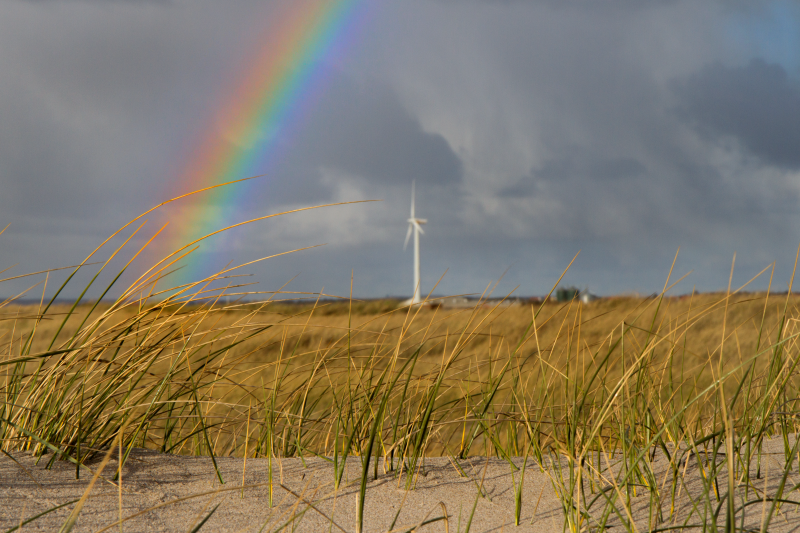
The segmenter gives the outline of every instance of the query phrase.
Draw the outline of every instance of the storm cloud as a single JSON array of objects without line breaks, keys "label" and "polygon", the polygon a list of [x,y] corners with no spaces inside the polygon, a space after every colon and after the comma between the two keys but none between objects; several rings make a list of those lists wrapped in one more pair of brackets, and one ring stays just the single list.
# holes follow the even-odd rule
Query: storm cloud
[{"label": "storm cloud", "polygon": [[755,58],[743,66],[727,67],[718,61],[707,66],[684,81],[676,84],[676,90],[681,102],[678,109],[681,115],[697,127],[706,136],[719,138],[730,137],[736,139],[747,149],[766,163],[794,169],[800,169],[800,81],[791,78],[783,66]]},{"label": "storm cloud", "polygon": [[462,178],[462,163],[441,134],[424,131],[418,119],[405,108],[389,87],[376,84],[359,86],[341,74],[334,73],[320,102],[316,102],[309,123],[304,126],[298,144],[291,148],[291,157],[313,161],[318,165],[327,165],[374,182],[400,182],[406,185],[411,178],[430,184],[457,185]]},{"label": "storm cloud", "polygon": [[[412,258],[402,250],[412,179],[417,183],[417,214],[430,220],[422,240],[423,290],[427,290],[447,271],[437,293],[474,293],[509,269],[497,291],[544,294],[579,249],[582,254],[565,280],[602,293],[659,291],[676,249],[682,248],[676,269],[695,272],[680,290],[724,288],[734,251],[737,255],[736,282],[776,260],[776,278],[788,277],[800,231],[797,203],[800,190],[800,11],[784,0],[730,3],[721,0],[632,2],[377,0],[351,25],[348,43],[317,66],[318,81],[288,135],[279,135],[264,178],[251,182],[235,219],[328,202],[373,199],[382,201],[309,212],[238,230],[204,247],[204,260],[240,262],[321,242],[328,246],[254,266],[249,271],[268,290],[299,274],[293,288],[346,294],[354,270],[356,295],[409,294]],[[276,5],[290,5],[290,0],[215,2],[208,0],[135,1],[21,0],[0,4],[0,208],[4,268],[20,262],[14,273],[74,264],[123,223],[175,193],[177,176],[194,155],[198,138],[216,130],[215,114],[261,45]],[[181,214],[179,206],[152,215],[158,224]],[[4,294],[20,291],[23,282],[3,285]]]}]

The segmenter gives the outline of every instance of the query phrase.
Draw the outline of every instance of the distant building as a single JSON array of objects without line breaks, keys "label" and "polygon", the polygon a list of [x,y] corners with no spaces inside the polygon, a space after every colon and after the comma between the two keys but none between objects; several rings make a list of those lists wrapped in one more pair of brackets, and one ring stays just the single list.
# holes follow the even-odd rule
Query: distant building
[{"label": "distant building", "polygon": [[573,286],[568,287],[561,287],[556,290],[556,301],[561,303],[568,302],[575,300],[578,300],[582,303],[587,304],[598,299],[598,296],[593,294],[587,289],[581,290]]},{"label": "distant building", "polygon": [[582,292],[581,291],[580,298],[581,302],[585,304],[587,304],[600,298],[598,296],[591,293],[587,290],[586,290]]},{"label": "distant building", "polygon": [[571,301],[577,298],[580,293],[580,289],[573,287],[559,287],[556,291],[556,301],[562,303]]},{"label": "distant building", "polygon": [[436,300],[437,303],[445,307],[453,307],[462,308],[473,307],[477,302],[468,298],[464,296],[453,296],[441,298]]},{"label": "distant building", "polygon": [[486,298],[482,299],[477,297],[454,296],[448,297],[436,298],[431,302],[435,305],[439,305],[450,308],[472,308],[479,306],[486,308],[520,306],[523,302],[518,298]]}]

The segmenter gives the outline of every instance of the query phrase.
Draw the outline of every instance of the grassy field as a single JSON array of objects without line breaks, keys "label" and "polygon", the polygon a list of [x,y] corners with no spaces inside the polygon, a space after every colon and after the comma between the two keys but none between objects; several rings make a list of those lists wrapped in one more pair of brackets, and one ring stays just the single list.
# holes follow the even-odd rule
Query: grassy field
[{"label": "grassy field", "polygon": [[[653,511],[648,528],[654,532],[676,527],[671,511],[688,456],[703,457],[705,488],[682,527],[733,531],[752,502],[771,504],[765,528],[778,506],[794,505],[791,482],[782,483],[776,494],[759,494],[760,450],[766,437],[785,436],[785,481],[799,453],[788,437],[797,432],[799,298],[789,294],[731,292],[674,297],[608,298],[585,305],[576,302],[508,307],[479,304],[470,309],[395,308],[395,302],[357,302],[290,304],[274,301],[223,303],[199,284],[167,297],[153,290],[154,276],[142,278],[114,301],[86,304],[1,305],[0,350],[0,442],[4,451],[31,450],[50,461],[71,460],[78,476],[86,463],[115,446],[144,447],[177,454],[274,458],[320,456],[334,464],[334,485],[340,484],[346,456],[362,458],[362,492],[370,475],[377,476],[378,458],[410,489],[424,457],[489,455],[507,459],[513,470],[513,457],[530,457],[549,472],[569,530],[603,529],[611,524],[632,531],[637,530],[630,512],[631,494],[648,493]],[[674,473],[667,487],[655,480],[651,463],[656,450],[668,457]]]}]

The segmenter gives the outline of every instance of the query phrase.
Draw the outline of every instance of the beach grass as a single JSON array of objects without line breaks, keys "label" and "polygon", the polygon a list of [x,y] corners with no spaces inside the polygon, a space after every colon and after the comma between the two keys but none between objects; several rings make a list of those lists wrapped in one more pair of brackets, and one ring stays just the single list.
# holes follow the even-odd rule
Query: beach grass
[{"label": "beach grass", "polygon": [[[12,298],[0,303],[0,445],[6,454],[29,450],[48,465],[68,460],[79,477],[100,475],[92,462],[118,448],[123,461],[136,446],[183,455],[232,456],[276,461],[286,457],[322,458],[331,464],[333,488],[342,485],[346,458],[356,456],[361,461],[357,524],[361,532],[369,479],[389,475],[412,491],[428,457],[450,457],[455,465],[470,456],[492,456],[508,461],[518,508],[525,497],[525,472],[535,468],[547,474],[562,506],[565,530],[670,531],[674,529],[725,530],[768,530],[776,514],[798,505],[796,471],[799,388],[798,299],[792,293],[752,292],[730,286],[725,293],[672,295],[672,274],[660,293],[645,297],[605,298],[587,305],[576,302],[507,305],[493,298],[491,284],[472,308],[459,309],[431,306],[397,308],[398,302],[331,301],[316,295],[263,294],[235,285],[234,269],[192,283],[172,288],[167,272],[189,247],[162,261],[121,289],[118,275],[91,300],[96,275],[71,305],[57,300],[74,276],[46,300],[25,306]],[[779,485],[767,492],[762,477],[764,442],[777,437],[784,441]],[[703,477],[700,488],[689,488],[685,473],[691,460]],[[97,251],[73,271],[106,268]],[[107,255],[125,255],[130,239]],[[668,475],[659,474],[653,464],[666,461]],[[236,484],[216,470],[220,484]],[[120,475],[120,466],[106,477],[113,482]]]}]

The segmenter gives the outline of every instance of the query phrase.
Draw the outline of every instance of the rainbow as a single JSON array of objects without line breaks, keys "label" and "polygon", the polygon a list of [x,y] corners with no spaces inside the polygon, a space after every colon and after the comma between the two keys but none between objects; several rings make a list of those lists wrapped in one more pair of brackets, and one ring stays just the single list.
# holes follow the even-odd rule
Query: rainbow
[{"label": "rainbow", "polygon": [[[223,104],[213,116],[213,126],[205,129],[204,138],[194,145],[188,162],[173,185],[171,197],[226,182],[266,173],[279,155],[277,139],[286,137],[303,117],[304,104],[321,84],[324,60],[350,36],[364,0],[291,0],[272,18],[274,22],[243,77],[223,100]],[[171,253],[190,242],[230,223],[236,210],[248,197],[247,190],[259,180],[215,189],[187,198],[175,225],[165,242]],[[196,258],[179,274],[182,282],[195,281],[202,262]]]}]

